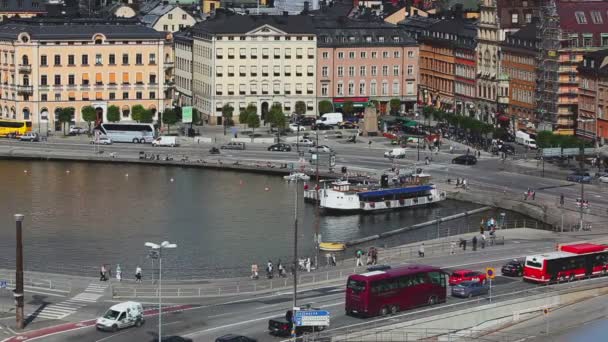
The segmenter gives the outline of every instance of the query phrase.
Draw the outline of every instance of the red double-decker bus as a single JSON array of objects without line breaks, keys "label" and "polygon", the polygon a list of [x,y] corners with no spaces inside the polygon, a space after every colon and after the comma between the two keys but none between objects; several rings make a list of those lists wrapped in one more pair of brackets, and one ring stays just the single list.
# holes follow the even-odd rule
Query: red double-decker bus
[{"label": "red double-decker bus", "polygon": [[588,243],[577,243],[579,244],[561,245],[558,251],[535,255],[526,257],[524,268],[524,279],[535,282],[544,283],[559,281],[565,281],[597,275],[607,275],[608,253],[608,246]]},{"label": "red double-decker bus", "polygon": [[345,308],[347,315],[371,316],[393,314],[399,311],[421,306],[442,303],[446,301],[448,275],[438,267],[419,265],[408,265],[381,271],[375,271],[349,276],[347,282]]}]

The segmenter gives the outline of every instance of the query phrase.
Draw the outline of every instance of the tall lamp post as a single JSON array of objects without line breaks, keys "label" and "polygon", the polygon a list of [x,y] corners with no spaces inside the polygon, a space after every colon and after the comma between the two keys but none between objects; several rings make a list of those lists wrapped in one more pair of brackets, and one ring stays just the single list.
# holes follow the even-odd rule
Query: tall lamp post
[{"label": "tall lamp post", "polygon": [[162,243],[158,244],[147,242],[146,241],[145,246],[158,251],[159,266],[158,287],[158,295],[159,299],[158,308],[158,341],[161,342],[162,340],[162,250],[165,249],[175,248],[178,246],[167,241],[163,241]]},{"label": "tall lamp post", "polygon": [[295,186],[294,211],[294,248],[293,271],[293,293],[292,320],[292,328],[291,335],[295,340],[296,336],[295,315],[295,311],[294,311],[297,306],[297,273],[299,264],[298,261],[298,199],[299,185],[298,178],[296,178]]},{"label": "tall lamp post", "polygon": [[15,282],[16,284],[14,292],[16,311],[16,325],[18,329],[24,329],[24,300],[23,263],[22,227],[22,222],[25,216],[21,214],[15,214],[14,216],[16,224],[16,275]]}]

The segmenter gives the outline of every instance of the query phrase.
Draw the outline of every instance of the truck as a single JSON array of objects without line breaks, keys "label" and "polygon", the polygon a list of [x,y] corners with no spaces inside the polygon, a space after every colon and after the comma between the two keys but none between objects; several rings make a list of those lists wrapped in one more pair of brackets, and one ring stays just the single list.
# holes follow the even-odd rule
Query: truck
[{"label": "truck", "polygon": [[406,153],[406,149],[404,148],[394,148],[390,150],[385,152],[384,155],[385,158],[390,158],[388,159],[396,158],[401,159],[405,158]]},{"label": "truck", "polygon": [[536,142],[533,136],[532,136],[526,132],[522,131],[517,131],[516,134],[515,139],[516,143],[529,147],[531,149],[536,149],[537,147]]},{"label": "truck", "polygon": [[324,125],[334,126],[339,124],[343,121],[343,117],[342,113],[326,113],[320,116],[320,118],[316,120],[316,124],[326,124]]},{"label": "truck", "polygon": [[177,140],[175,136],[161,136],[152,141],[152,145],[153,147],[166,146],[173,147],[178,146]]},{"label": "truck", "polygon": [[[290,336],[293,326],[293,310],[287,310],[285,317],[270,319],[268,322],[268,328],[271,335],[286,337]],[[300,336],[306,333],[311,333],[318,332],[323,330],[327,327],[321,325],[317,326],[296,326],[295,331],[297,336]],[[318,309],[307,306],[305,307],[300,307],[299,310],[320,310]]]},{"label": "truck", "polygon": [[127,301],[114,305],[107,310],[103,316],[97,319],[95,325],[98,330],[105,330],[115,332],[119,329],[126,328],[132,326],[140,327],[144,322],[144,316],[143,307],[141,303],[131,301]]}]

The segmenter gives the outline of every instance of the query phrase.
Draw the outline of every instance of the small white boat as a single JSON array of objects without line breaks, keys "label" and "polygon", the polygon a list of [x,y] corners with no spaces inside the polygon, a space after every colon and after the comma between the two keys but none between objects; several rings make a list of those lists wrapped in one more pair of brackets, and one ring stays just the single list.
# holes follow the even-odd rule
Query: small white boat
[{"label": "small white boat", "polygon": [[284,179],[288,181],[294,181],[301,180],[306,181],[310,180],[310,176],[307,175],[303,173],[295,172],[297,173],[291,173],[290,175],[284,176]]}]

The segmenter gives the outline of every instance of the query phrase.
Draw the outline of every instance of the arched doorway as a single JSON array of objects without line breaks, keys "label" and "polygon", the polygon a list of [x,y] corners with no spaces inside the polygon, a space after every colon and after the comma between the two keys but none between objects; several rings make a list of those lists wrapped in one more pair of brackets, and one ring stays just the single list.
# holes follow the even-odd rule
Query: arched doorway
[{"label": "arched doorway", "polygon": [[269,109],[269,103],[267,102],[262,102],[261,107],[261,118],[264,122],[266,119],[266,117],[268,113]]},{"label": "arched doorway", "polygon": [[29,108],[26,107],[22,109],[23,119],[24,120],[29,121],[30,119],[30,112]]},{"label": "arched doorway", "polygon": [[3,116],[7,118],[9,117],[9,111],[8,106],[5,106],[3,110]]},{"label": "arched doorway", "polygon": [[54,114],[54,130],[57,131],[61,131],[61,122],[58,120],[59,114],[63,108],[59,107],[55,109]]},{"label": "arched doorway", "polygon": [[16,119],[16,111],[15,107],[11,107],[11,108],[10,112],[11,116],[12,119]]},{"label": "arched doorway", "polygon": [[123,118],[128,119],[130,115],[130,107],[128,105],[124,105],[121,109],[122,115]]},{"label": "arched doorway", "polygon": [[95,129],[99,129],[99,127],[103,122],[103,108],[101,107],[97,107],[95,108],[96,116],[95,125]]}]

